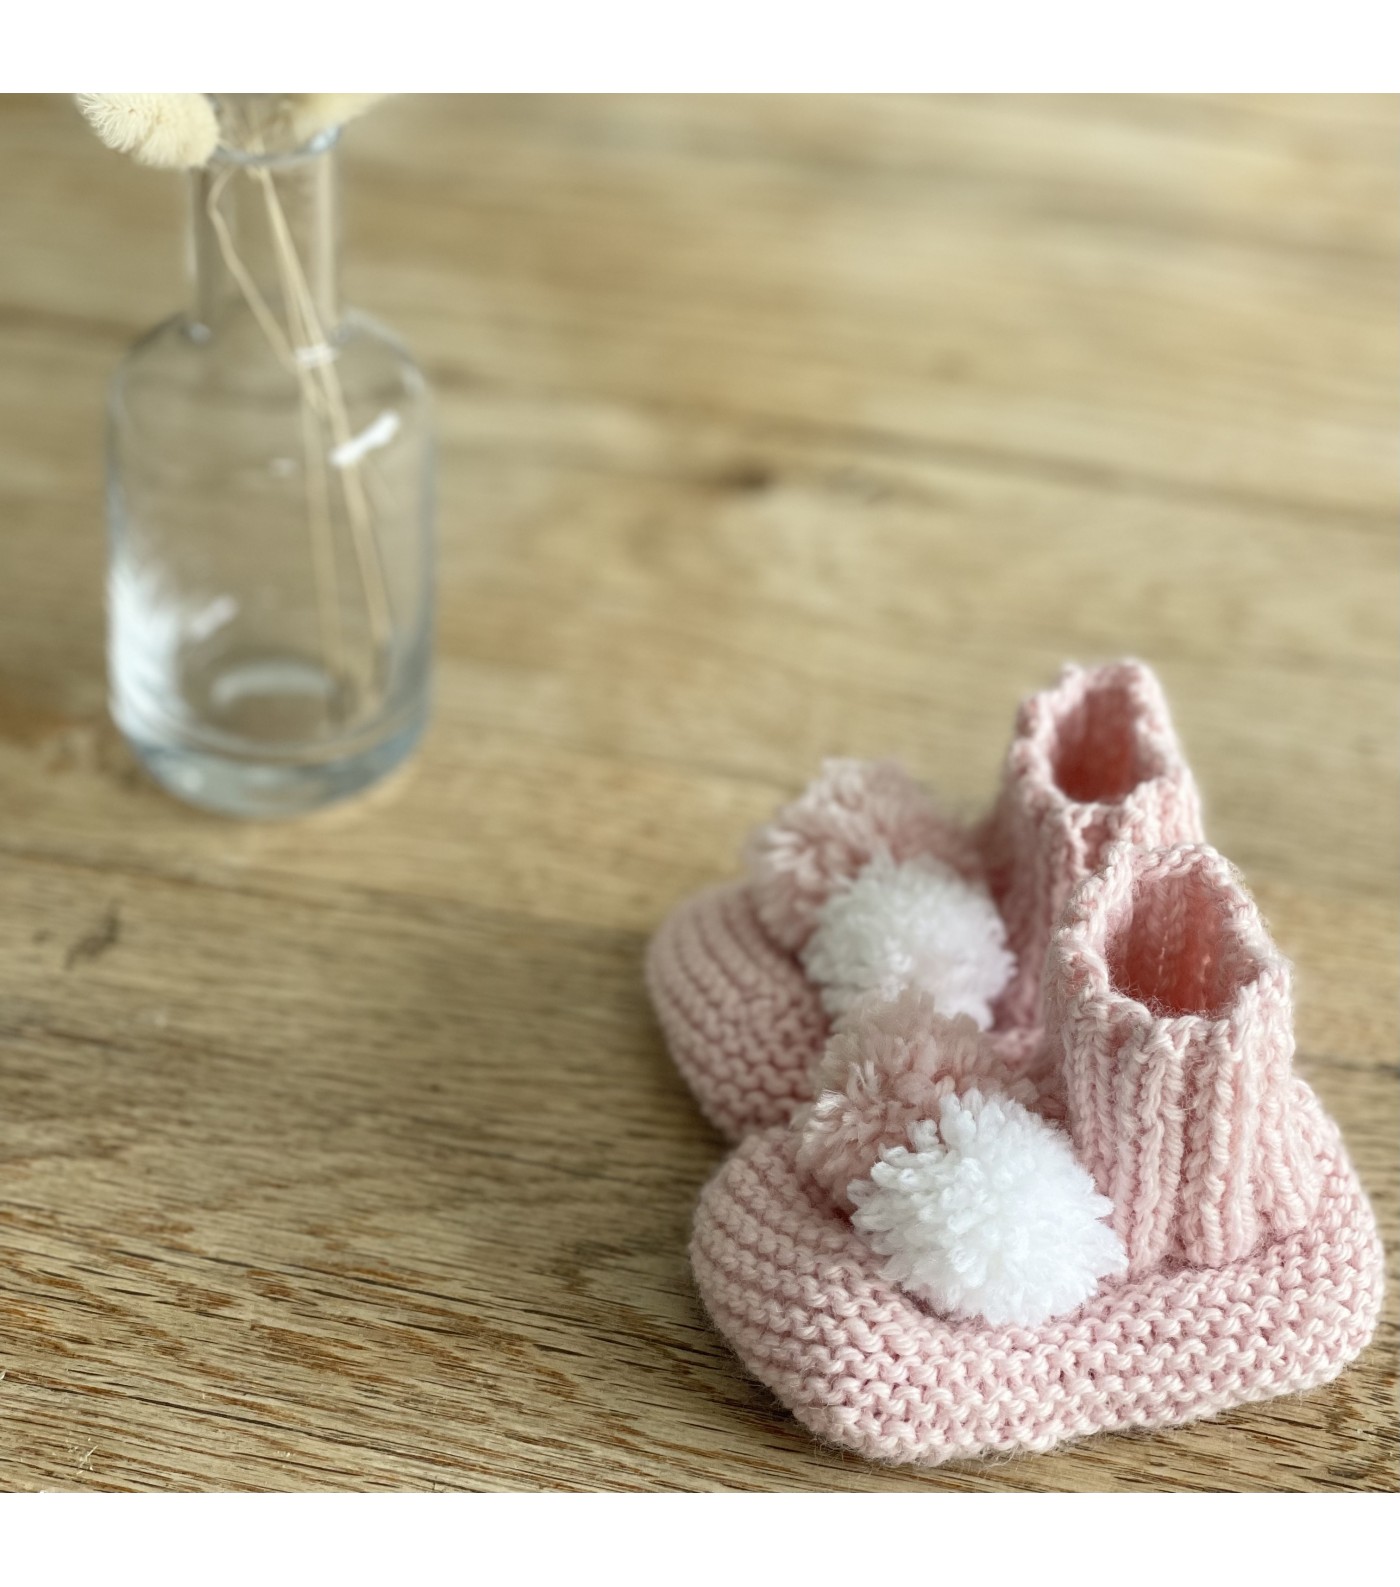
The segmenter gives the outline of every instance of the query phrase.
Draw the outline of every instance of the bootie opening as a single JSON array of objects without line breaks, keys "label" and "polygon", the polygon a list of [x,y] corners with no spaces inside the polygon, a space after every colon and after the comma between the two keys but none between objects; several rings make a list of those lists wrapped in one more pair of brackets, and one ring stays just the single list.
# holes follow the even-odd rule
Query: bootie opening
[{"label": "bootie opening", "polygon": [[1063,711],[1052,756],[1052,769],[1056,784],[1069,799],[1082,803],[1113,803],[1124,799],[1138,784],[1162,773],[1160,757],[1139,732],[1141,704],[1135,697],[1130,678],[1122,670],[1101,674]]},{"label": "bootie opening", "polygon": [[1116,920],[1110,921],[1105,954],[1113,991],[1146,1005],[1155,1015],[1220,1017],[1227,1013],[1241,988],[1259,973],[1260,963],[1239,936],[1237,895],[1211,866],[1187,863],[1169,867],[1152,866],[1136,875]]}]

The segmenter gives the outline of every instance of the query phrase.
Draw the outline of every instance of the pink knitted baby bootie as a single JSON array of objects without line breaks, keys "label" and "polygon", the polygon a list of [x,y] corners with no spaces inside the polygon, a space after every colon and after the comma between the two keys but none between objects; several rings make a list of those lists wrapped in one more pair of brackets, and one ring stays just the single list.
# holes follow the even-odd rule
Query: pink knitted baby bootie
[{"label": "pink knitted baby bootie", "polygon": [[1202,837],[1198,798],[1157,680],[1144,664],[1126,661],[1089,669],[1067,665],[1056,687],[1027,699],[1020,707],[996,805],[982,822],[966,827],[941,812],[927,793],[893,762],[828,761],[816,782],[752,836],[746,852],[747,879],[707,890],[681,904],[656,932],[647,957],[647,983],[674,1060],[710,1119],[730,1138],[787,1120],[812,1093],[811,1071],[834,1024],[864,1000],[919,985],[947,1015],[964,1014],[982,1028],[1010,1031],[1037,1019],[1041,972],[1051,927],[1071,891],[1115,840],[1149,846],[1194,841]]},{"label": "pink knitted baby bootie", "polygon": [[1368,1344],[1380,1313],[1383,1255],[1373,1215],[1334,1125],[1293,1069],[1289,973],[1232,868],[1204,845],[1145,852],[1122,844],[1074,894],[1048,948],[1045,1038],[979,1032],[967,1019],[945,1020],[916,989],[861,1013],[833,1039],[819,1075],[825,1089],[790,1125],[750,1137],[703,1191],[691,1254],[703,1302],[744,1363],[819,1436],[873,1458],[930,1464],[991,1451],[1039,1450],[1095,1432],[1178,1423],[1329,1381]]}]

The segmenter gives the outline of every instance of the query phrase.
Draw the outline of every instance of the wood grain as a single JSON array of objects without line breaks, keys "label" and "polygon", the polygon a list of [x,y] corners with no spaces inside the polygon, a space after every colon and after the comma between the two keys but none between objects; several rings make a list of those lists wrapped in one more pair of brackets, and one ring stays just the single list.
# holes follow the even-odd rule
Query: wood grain
[{"label": "wood grain", "polygon": [[361,803],[294,826],[227,825],[172,804],[141,777],[104,718],[100,456],[103,383],[125,343],[178,302],[178,191],[93,145],[63,99],[0,99],[0,1485],[11,1488],[1384,1489],[1397,1486],[1395,1299],[1372,1350],[1331,1388],[1161,1435],[1104,1437],[1049,1456],[894,1473],[818,1447],[732,1361],[696,1303],[684,1253],[693,1198],[723,1153],[670,1068],[639,983],[645,937],[684,891],[731,872],[742,835],[832,752],[899,755],[970,811],[989,798],[1017,696],[1050,680],[1060,661],[1139,653],[1160,669],[1205,795],[1212,839],[1243,866],[1298,974],[1299,1066],[1338,1115],[1394,1251],[1400,1199],[1397,1165],[1396,306],[1400,100],[1304,98],[474,98],[396,101],[346,138],[351,297],[402,330],[436,382],[444,456],[438,710],[414,766]]}]

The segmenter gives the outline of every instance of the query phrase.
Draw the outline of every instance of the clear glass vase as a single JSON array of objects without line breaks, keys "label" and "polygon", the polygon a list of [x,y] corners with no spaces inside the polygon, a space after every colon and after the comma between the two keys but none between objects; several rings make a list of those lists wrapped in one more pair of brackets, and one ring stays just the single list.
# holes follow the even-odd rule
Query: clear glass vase
[{"label": "clear glass vase", "polygon": [[428,390],[416,365],[390,333],[339,304],[336,136],[332,131],[291,154],[253,155],[224,150],[190,178],[193,304],[133,346],[113,378],[109,406],[108,507],[109,530],[108,659],[112,715],[130,745],[161,785],[192,803],[237,816],[284,816],[304,812],[364,788],[406,758],[424,729],[429,699],[433,580],[434,451]]}]

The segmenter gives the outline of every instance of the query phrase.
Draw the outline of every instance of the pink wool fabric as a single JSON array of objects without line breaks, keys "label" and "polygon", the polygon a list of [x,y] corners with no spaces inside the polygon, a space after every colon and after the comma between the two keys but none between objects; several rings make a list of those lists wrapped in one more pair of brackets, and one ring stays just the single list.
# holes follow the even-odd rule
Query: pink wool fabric
[{"label": "pink wool fabric", "polygon": [[1017,970],[994,1010],[999,1032],[1034,1025],[1038,1017],[1041,974],[1051,928],[1070,893],[1116,840],[1148,846],[1197,841],[1202,837],[1199,796],[1175,735],[1160,684],[1147,666],[1130,660],[1092,668],[1066,665],[1056,686],[1022,702],[993,811],[977,825],[955,822],[894,762],[828,761],[814,784],[754,834],[745,851],[747,879],[705,891],[681,904],[656,932],[647,957],[647,983],[674,1060],[712,1122],[731,1139],[786,1120],[812,1096],[811,1072],[831,1031],[818,988],[807,978],[799,958],[831,893],[877,857],[938,859],[967,880],[986,882],[1003,918]]},{"label": "pink wool fabric", "polygon": [[923,1119],[937,1118],[943,1097],[975,1089],[1005,1095],[1058,1123],[1064,1116],[1063,1087],[1038,1031],[1030,1029],[984,1034],[968,1018],[944,1019],[924,992],[910,988],[892,1001],[871,1006],[831,1039],[813,1074],[814,1099],[796,1112],[792,1123],[798,1141],[795,1162],[836,1205],[848,1213],[854,1208],[847,1186],[866,1175],[884,1148],[910,1145],[909,1128]]},{"label": "pink wool fabric", "polygon": [[828,1022],[818,994],[793,955],[777,947],[761,925],[747,886],[731,884],[703,891],[672,912],[650,944],[646,967],[648,986],[674,1062],[713,1123],[730,1138],[785,1121],[810,1093],[808,1070],[828,1035]]},{"label": "pink wool fabric", "polygon": [[[868,1010],[832,1044],[820,1074],[825,1090],[790,1126],[761,1132],[741,1145],[701,1195],[691,1253],[702,1300],[743,1361],[817,1436],[877,1459],[930,1464],[992,1451],[1042,1450],[1094,1432],[1178,1423],[1329,1381],[1368,1344],[1379,1316],[1384,1258],[1373,1215],[1334,1125],[1293,1069],[1289,973],[1231,866],[1201,845],[1146,852],[1122,844],[1071,898],[1047,949],[1047,1030],[1038,1048],[941,1019],[908,995],[883,1010]],[[848,1220],[849,1186],[947,1092],[972,1086],[1015,1096],[1063,1127],[1112,1208],[1130,1266],[1072,1314],[1032,1329],[937,1314],[881,1276],[882,1262]]]}]

